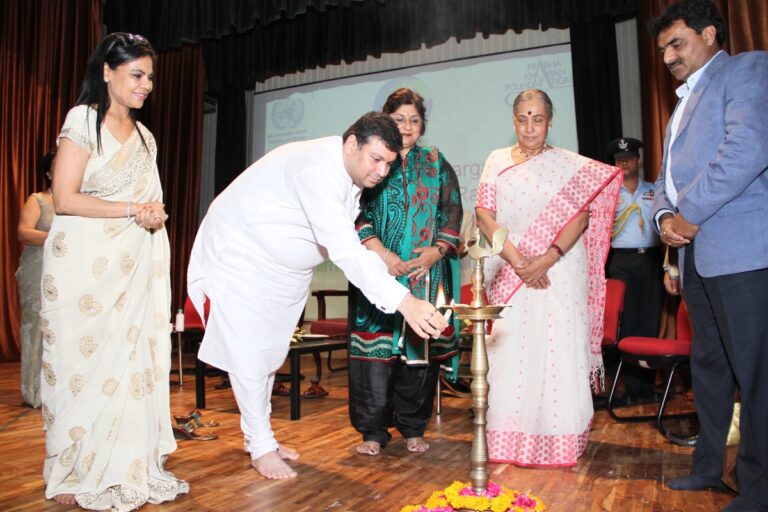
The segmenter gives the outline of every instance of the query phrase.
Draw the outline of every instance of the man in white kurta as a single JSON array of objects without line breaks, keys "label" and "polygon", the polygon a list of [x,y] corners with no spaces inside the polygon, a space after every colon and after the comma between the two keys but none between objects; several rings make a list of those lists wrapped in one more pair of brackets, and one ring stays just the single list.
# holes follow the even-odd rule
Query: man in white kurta
[{"label": "man in white kurta", "polygon": [[414,329],[424,335],[436,335],[447,326],[433,306],[414,297],[390,275],[378,255],[361,245],[354,228],[362,188],[376,185],[387,173],[402,141],[395,124],[384,114],[370,113],[360,118],[344,135],[287,144],[272,151],[248,168],[213,202],[197,234],[188,269],[188,293],[200,313],[206,296],[212,304],[198,358],[229,373],[241,415],[241,425],[254,467],[267,478],[289,478],[297,475],[283,460],[299,457],[295,452],[277,444],[269,424],[271,388],[275,373],[288,355],[291,337],[307,299],[314,267],[330,258],[364,294],[386,314],[399,310]]}]

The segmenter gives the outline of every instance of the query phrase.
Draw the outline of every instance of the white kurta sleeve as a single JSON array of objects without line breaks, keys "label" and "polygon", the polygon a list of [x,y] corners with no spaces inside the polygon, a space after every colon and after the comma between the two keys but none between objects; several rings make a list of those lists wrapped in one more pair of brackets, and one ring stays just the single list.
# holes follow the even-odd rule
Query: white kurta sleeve
[{"label": "white kurta sleeve", "polygon": [[354,226],[354,222],[345,206],[350,194],[349,185],[339,180],[328,168],[310,167],[296,174],[293,181],[293,186],[318,243],[326,249],[330,258],[344,273],[348,280],[361,290],[366,297],[384,313],[393,313],[409,291],[388,273],[386,265],[374,252],[370,251],[361,244]]}]

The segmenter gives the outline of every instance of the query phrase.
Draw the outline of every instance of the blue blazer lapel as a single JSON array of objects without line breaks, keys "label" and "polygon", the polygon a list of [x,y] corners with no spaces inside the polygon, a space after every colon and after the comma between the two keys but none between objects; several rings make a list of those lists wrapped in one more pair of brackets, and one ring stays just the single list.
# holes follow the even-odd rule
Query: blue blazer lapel
[{"label": "blue blazer lapel", "polygon": [[691,95],[686,104],[685,109],[682,113],[675,140],[679,140],[681,136],[687,127],[689,121],[693,111],[710,82],[713,76],[723,68],[730,57],[727,53],[723,51],[715,56],[695,86],[694,90],[690,93]]}]

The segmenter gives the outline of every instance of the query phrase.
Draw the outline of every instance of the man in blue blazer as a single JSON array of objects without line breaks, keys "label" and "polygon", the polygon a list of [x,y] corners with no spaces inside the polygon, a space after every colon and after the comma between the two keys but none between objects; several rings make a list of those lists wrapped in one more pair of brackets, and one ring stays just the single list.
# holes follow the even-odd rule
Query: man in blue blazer
[{"label": "man in blue blazer", "polygon": [[736,387],[741,391],[741,443],[737,465],[739,495],[725,510],[768,510],[768,308],[768,132],[768,52],[746,52],[732,57],[720,49],[725,37],[723,20],[711,0],[680,0],[671,5],[649,27],[671,75],[684,83],[677,89],[679,101],[667,128],[661,173],[656,183],[654,214],[662,241],[680,249],[683,295],[689,309],[694,331],[691,359],[694,396],[701,427],[691,474],[668,482],[671,488],[685,490],[724,488],[721,480],[726,438],[731,419]]}]

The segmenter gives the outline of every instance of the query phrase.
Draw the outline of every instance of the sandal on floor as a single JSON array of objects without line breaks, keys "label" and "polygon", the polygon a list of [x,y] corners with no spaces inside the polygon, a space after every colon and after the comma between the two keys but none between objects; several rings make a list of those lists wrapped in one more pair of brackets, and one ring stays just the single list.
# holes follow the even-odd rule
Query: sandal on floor
[{"label": "sandal on floor", "polygon": [[276,383],[273,388],[272,394],[274,395],[281,396],[290,396],[290,388],[281,383]]},{"label": "sandal on floor", "polygon": [[316,382],[315,383],[314,378],[309,388],[302,393],[302,398],[312,399],[316,398],[320,398],[329,394],[327,390],[326,390]]},{"label": "sandal on floor", "polygon": [[189,422],[193,422],[194,426],[199,427],[214,427],[219,426],[219,422],[215,421],[209,421],[205,422],[201,421],[202,414],[199,410],[195,410],[184,416],[178,416],[174,415],[174,418],[178,425],[182,425]]},{"label": "sandal on floor", "polygon": [[196,431],[198,427],[191,422],[189,422],[177,427],[173,427],[174,437],[177,439],[185,439],[199,441],[209,441],[218,439],[218,435],[214,434],[198,434]]},{"label": "sandal on floor", "polygon": [[229,378],[225,378],[218,384],[214,385],[214,388],[219,390],[224,389],[230,389],[232,386]]}]

